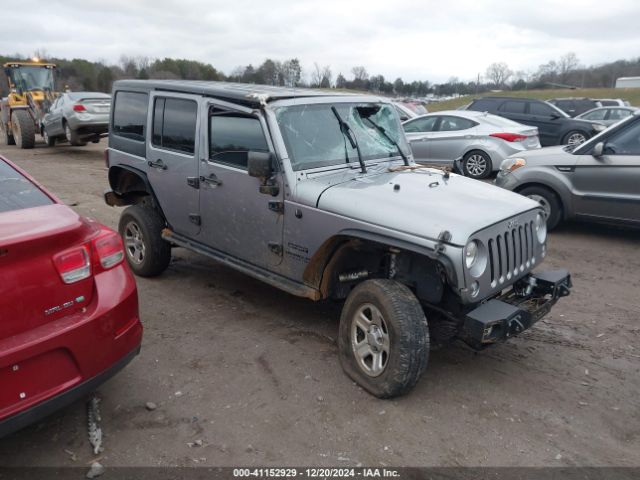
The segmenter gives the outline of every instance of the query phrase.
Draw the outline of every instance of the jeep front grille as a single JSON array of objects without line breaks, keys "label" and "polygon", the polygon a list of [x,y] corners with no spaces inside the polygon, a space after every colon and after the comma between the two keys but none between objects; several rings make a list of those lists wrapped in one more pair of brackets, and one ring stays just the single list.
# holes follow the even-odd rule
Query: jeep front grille
[{"label": "jeep front grille", "polygon": [[534,221],[527,221],[526,223],[501,232],[494,237],[489,239],[487,245],[489,257],[489,263],[491,286],[493,288],[520,275],[520,274],[533,267],[536,261],[535,255],[534,234]]}]

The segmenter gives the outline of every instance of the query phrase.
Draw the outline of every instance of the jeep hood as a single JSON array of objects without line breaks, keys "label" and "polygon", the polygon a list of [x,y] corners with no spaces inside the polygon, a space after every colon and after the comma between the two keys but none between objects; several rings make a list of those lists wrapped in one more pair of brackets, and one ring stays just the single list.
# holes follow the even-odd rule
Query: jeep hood
[{"label": "jeep hood", "polygon": [[345,180],[344,176],[337,178],[338,182],[333,184],[328,178],[309,179],[298,184],[296,195],[301,203],[359,221],[435,241],[441,232],[447,230],[452,234],[449,243],[464,246],[472,234],[498,222],[538,207],[537,203],[525,197],[483,182],[452,174],[446,180],[441,172],[427,169],[413,171],[374,173]]}]

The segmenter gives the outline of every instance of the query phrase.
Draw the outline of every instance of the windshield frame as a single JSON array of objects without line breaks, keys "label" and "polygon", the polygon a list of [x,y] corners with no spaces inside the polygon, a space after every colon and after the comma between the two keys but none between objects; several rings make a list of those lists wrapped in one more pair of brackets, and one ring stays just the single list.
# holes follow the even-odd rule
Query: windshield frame
[{"label": "windshield frame", "polygon": [[[289,169],[294,173],[342,169],[361,169],[356,155],[348,163],[344,157],[339,160],[323,162],[314,162],[307,165],[303,163],[294,166],[293,153],[288,151],[285,139],[275,112],[282,107],[313,105],[339,106],[345,103],[364,106],[378,104],[388,107],[395,120],[400,135],[398,142],[411,164],[413,158],[411,150],[406,138],[399,116],[392,102],[385,98],[366,95],[341,94],[335,94],[330,96],[314,97],[301,97],[270,102],[265,110],[268,114],[271,133],[277,132],[277,139],[276,144],[282,160],[287,160],[285,169]],[[365,165],[373,165],[382,162],[404,162],[401,154],[396,151],[392,156],[376,156],[363,159]],[[339,129],[338,121],[336,119],[334,128]]]}]

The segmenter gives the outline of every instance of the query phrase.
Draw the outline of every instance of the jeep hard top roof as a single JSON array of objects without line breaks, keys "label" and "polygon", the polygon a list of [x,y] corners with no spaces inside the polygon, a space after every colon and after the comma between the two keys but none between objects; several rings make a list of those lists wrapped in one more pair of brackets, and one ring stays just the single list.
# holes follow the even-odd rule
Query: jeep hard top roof
[{"label": "jeep hard top roof", "polygon": [[252,107],[259,107],[261,104],[276,100],[311,97],[354,96],[364,96],[359,94],[350,94],[313,89],[284,87],[250,84],[209,81],[179,80],[119,80],[114,83],[114,92],[121,90],[146,90],[167,91],[185,93],[190,93],[222,99]]}]

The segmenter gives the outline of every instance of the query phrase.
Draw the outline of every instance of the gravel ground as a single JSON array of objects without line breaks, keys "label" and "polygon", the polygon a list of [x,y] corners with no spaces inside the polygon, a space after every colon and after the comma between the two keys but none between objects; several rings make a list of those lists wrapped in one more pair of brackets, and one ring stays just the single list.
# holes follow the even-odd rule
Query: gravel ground
[{"label": "gravel ground", "polygon": [[[337,356],[336,340],[340,305],[300,300],[199,256],[176,248],[169,271],[155,279],[138,279],[141,314],[145,329],[142,353],[125,370],[100,388],[104,452],[94,457],[86,437],[86,404],[79,402],[41,422],[0,441],[0,466],[88,466],[96,457],[105,467],[122,466],[264,465],[477,466],[640,466],[640,263],[637,232],[575,224],[551,233],[546,267],[569,267],[575,285],[571,296],[559,302],[548,317],[516,339],[478,354],[459,344],[432,353],[427,372],[411,395],[389,401],[378,400],[364,392],[342,373]],[[101,144],[78,148],[37,146],[33,151],[2,147],[0,153],[17,162],[74,209],[116,228],[119,210],[105,205],[101,195],[107,184]],[[148,411],[145,403],[154,402],[158,408]]]}]

